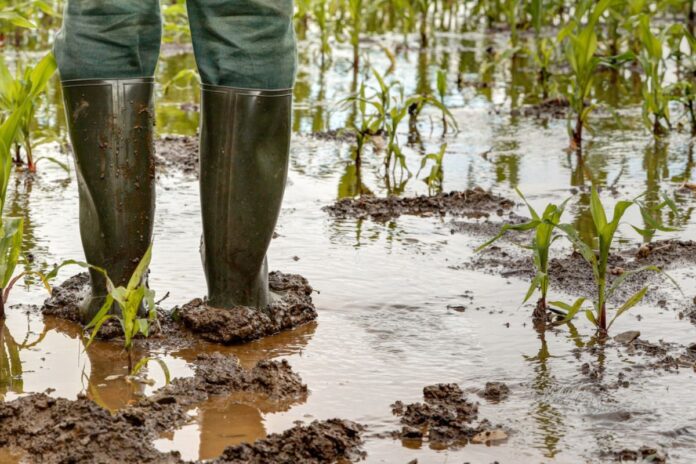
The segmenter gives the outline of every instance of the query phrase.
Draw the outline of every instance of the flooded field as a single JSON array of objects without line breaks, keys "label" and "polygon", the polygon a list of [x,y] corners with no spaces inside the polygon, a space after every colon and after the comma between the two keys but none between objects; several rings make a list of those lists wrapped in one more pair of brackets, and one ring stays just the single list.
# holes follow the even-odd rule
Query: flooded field
[{"label": "flooded field", "polygon": [[[255,441],[311,421],[341,418],[365,426],[357,458],[370,462],[432,463],[609,462],[623,458],[666,456],[669,463],[696,462],[696,402],[692,401],[696,377],[695,276],[696,224],[694,217],[694,140],[686,126],[657,141],[642,127],[640,80],[631,70],[601,70],[595,82],[599,103],[581,157],[569,150],[565,106],[541,108],[533,61],[524,55],[480,71],[492,52],[503,50],[508,34],[484,32],[436,33],[430,48],[406,47],[402,35],[383,35],[362,44],[363,59],[387,78],[401,81],[405,95],[436,92],[438,69],[445,69],[448,86],[445,101],[459,128],[444,134],[439,110],[427,107],[416,124],[399,130],[411,175],[384,176],[380,136],[367,145],[359,175],[352,157],[355,135],[340,132],[355,115],[356,105],[342,100],[356,92],[361,82],[377,85],[370,69],[353,74],[349,45],[336,45],[330,66],[319,67],[316,40],[301,41],[289,179],[279,225],[269,253],[270,269],[304,276],[312,287],[318,319],[296,329],[233,347],[192,339],[180,344],[138,339],[136,351],[164,359],[173,379],[193,377],[200,353],[236,355],[245,370],[264,360],[286,360],[308,389],[305,395],[276,401],[252,391],[213,395],[185,406],[188,418],[159,430],[151,445],[164,454],[177,450],[184,461],[216,459],[227,447]],[[539,328],[532,323],[533,302],[521,304],[533,272],[527,251],[505,238],[488,251],[474,252],[509,218],[530,216],[514,189],[518,187],[536,209],[569,198],[566,221],[573,223],[584,238],[591,237],[590,186],[597,186],[608,205],[646,193],[646,201],[658,202],[664,192],[675,197],[681,214],[662,217],[675,230],[642,237],[628,225],[646,226],[639,210],[630,208],[620,228],[615,251],[628,265],[635,259],[657,260],[682,289],[653,273],[640,277],[654,292],[614,324],[611,336],[639,330],[639,338],[598,340],[593,326],[582,316],[570,324]],[[6,404],[35,392],[73,401],[81,395],[112,412],[131,406],[165,386],[164,373],[152,362],[147,371],[154,384],[129,383],[127,362],[118,343],[98,340],[86,350],[81,326],[40,312],[46,293],[35,277],[26,277],[13,290],[0,340],[0,397]],[[199,251],[201,231],[196,148],[199,98],[197,86],[158,86],[157,129],[159,136],[155,238],[149,283],[165,312],[206,295]],[[47,272],[58,261],[82,258],[75,173],[45,161],[35,175],[19,170],[10,181],[7,209],[25,218],[24,252],[34,268]],[[480,188],[509,202],[509,208],[488,204],[466,214],[400,214],[396,217],[337,217],[324,209],[342,198],[371,193],[378,197],[428,195],[429,187],[418,174],[423,155],[436,152],[445,144],[442,192]],[[416,434],[393,405],[424,402],[424,386],[453,382],[478,409],[467,426],[498,434],[493,440],[429,440]],[[551,280],[550,300],[570,301],[584,294],[589,267],[569,267],[566,280]],[[195,61],[185,45],[164,47],[157,80],[162,85]],[[58,86],[52,86],[39,123],[65,131]],[[38,156],[50,156],[72,165],[68,154],[54,142],[37,148]],[[0,448],[0,462],[20,462],[27,457],[21,449]],[[488,382],[503,382],[510,392],[499,397],[484,394]],[[551,257],[565,259],[573,252],[568,241],[558,241]],[[56,284],[81,271],[76,266],[61,269]],[[635,258],[644,243],[654,243],[648,258]],[[461,434],[464,425],[448,424]]]}]

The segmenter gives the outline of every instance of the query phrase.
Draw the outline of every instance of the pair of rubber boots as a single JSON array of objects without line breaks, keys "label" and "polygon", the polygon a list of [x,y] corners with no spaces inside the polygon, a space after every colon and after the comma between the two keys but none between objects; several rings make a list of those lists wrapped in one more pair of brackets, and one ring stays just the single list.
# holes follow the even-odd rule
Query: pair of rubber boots
[{"label": "pair of rubber boots", "polygon": [[[248,90],[203,84],[200,132],[200,191],[203,228],[201,252],[208,289],[208,305],[220,308],[243,306],[265,308],[270,299],[266,254],[279,214],[287,176],[292,99],[291,90]],[[66,81],[62,83],[68,125],[74,152],[79,190],[81,236],[87,263],[105,269],[116,286],[126,285],[141,258],[151,243],[154,223],[156,170],[153,141],[154,111],[153,99],[154,80],[150,78],[132,79]],[[88,323],[101,307],[107,293],[105,281],[101,274],[91,270],[91,293],[81,305],[81,318]]]}]

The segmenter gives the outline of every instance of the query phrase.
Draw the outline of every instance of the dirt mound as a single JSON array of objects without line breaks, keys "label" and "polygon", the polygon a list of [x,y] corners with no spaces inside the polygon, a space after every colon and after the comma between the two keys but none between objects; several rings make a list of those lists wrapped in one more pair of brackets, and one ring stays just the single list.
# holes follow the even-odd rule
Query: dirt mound
[{"label": "dirt mound", "polygon": [[425,387],[423,391],[424,403],[416,403],[405,405],[399,401],[392,405],[392,413],[400,417],[403,427],[401,431],[394,432],[394,436],[403,440],[410,440],[421,441],[427,438],[429,442],[440,446],[463,445],[470,441],[475,442],[495,441],[492,437],[502,437],[507,435],[499,428],[494,428],[486,419],[475,425],[471,425],[478,418],[478,405],[467,400],[461,388],[455,384],[438,384]]},{"label": "dirt mound", "polygon": [[79,311],[79,303],[89,294],[89,285],[90,281],[88,272],[84,272],[71,277],[59,285],[54,287],[50,297],[45,300],[41,312],[46,315],[54,316],[77,323],[81,322]]},{"label": "dirt mound", "polygon": [[319,464],[359,460],[364,457],[366,453],[360,451],[362,426],[346,420],[333,419],[326,421],[315,421],[306,426],[299,425],[280,434],[275,434],[251,444],[244,444],[227,448],[219,458],[211,462],[215,464],[250,463],[283,463],[292,464],[296,463]]},{"label": "dirt mound", "polygon": [[477,218],[490,216],[492,214],[500,214],[514,206],[514,202],[476,187],[465,191],[457,191],[430,196],[404,197],[393,196],[382,198],[371,196],[363,196],[359,198],[344,198],[331,205],[322,208],[336,218],[355,218],[359,219],[370,218],[377,221],[384,221],[396,218],[403,215],[431,216],[436,215],[443,216],[448,214],[473,217]]},{"label": "dirt mound", "polygon": [[[277,271],[269,273],[269,285],[271,290],[283,297],[268,306],[264,312],[253,308],[241,307],[230,310],[208,307],[202,299],[195,299],[185,305],[172,309],[176,323],[168,312],[159,311],[159,326],[154,328],[150,340],[157,336],[156,343],[179,347],[190,344],[191,333],[203,339],[217,343],[231,344],[242,343],[294,328],[317,319],[317,314],[311,298],[312,288],[304,277],[298,275],[286,274]],[[80,323],[78,304],[89,292],[89,275],[84,272],[68,279],[60,285],[54,288],[52,295],[45,301],[41,310],[43,314],[59,317],[73,322]],[[122,330],[118,321],[113,320],[103,325],[99,333],[100,339],[114,339],[122,336]]]},{"label": "dirt mound", "polygon": [[511,110],[511,115],[516,116],[521,116],[541,118],[546,118],[551,117],[560,119],[565,118],[570,107],[569,101],[565,98],[558,97],[554,98],[549,98],[534,105],[529,105]]},{"label": "dirt mound", "polygon": [[263,311],[247,307],[240,307],[232,309],[221,309],[207,306],[203,300],[196,299],[174,310],[174,314],[192,331],[206,340],[218,343],[229,344],[243,343],[297,327],[316,319],[317,314],[311,299],[312,288],[303,276],[271,272],[269,276],[269,285],[272,291],[280,294],[283,298],[272,303]]}]

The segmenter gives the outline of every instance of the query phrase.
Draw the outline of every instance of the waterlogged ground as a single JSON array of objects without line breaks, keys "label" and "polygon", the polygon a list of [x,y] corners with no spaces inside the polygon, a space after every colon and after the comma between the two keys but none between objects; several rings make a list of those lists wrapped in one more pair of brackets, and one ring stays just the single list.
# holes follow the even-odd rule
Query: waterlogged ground
[{"label": "waterlogged ground", "polygon": [[[367,462],[439,463],[604,462],[613,460],[615,452],[648,446],[668,456],[668,462],[696,462],[696,406],[693,395],[696,373],[686,362],[678,369],[664,359],[688,353],[696,331],[688,316],[694,305],[694,262],[675,263],[671,275],[682,285],[683,296],[658,279],[651,280],[661,293],[616,322],[615,333],[637,330],[660,350],[631,348],[612,341],[605,346],[593,342],[590,324],[579,318],[575,325],[539,332],[530,325],[531,306],[519,307],[528,282],[497,267],[472,265],[475,249],[495,228],[481,219],[403,216],[386,222],[333,218],[321,209],[355,190],[355,172],[350,161],[350,141],[309,135],[342,127],[350,112],[336,104],[354,88],[348,50],[336,46],[332,67],[320,73],[317,50],[309,46],[303,48],[296,98],[295,135],[286,199],[270,254],[271,268],[305,275],[317,291],[313,298],[319,313],[318,323],[239,347],[224,348],[202,343],[196,348],[151,353],[164,359],[175,377],[192,376],[191,363],[198,351],[234,353],[248,368],[261,359],[286,359],[310,389],[306,401],[281,410],[248,397],[215,397],[190,410],[191,422],[155,442],[161,451],[178,450],[186,460],[217,458],[226,446],[252,441],[312,420],[339,417],[366,425],[364,450]],[[412,172],[418,171],[421,155],[449,144],[444,163],[444,191],[481,187],[517,201],[512,187],[518,185],[536,207],[571,197],[567,219],[589,231],[588,190],[593,180],[610,203],[648,191],[650,200],[664,192],[677,193],[683,218],[664,218],[682,229],[678,234],[658,234],[655,239],[696,239],[693,194],[680,186],[693,181],[693,140],[679,131],[657,144],[642,130],[635,81],[630,73],[600,76],[598,84],[606,97],[593,119],[594,133],[588,140],[583,164],[566,152],[567,134],[563,117],[525,115],[525,104],[537,103],[530,61],[521,58],[480,77],[477,72],[489,46],[500,54],[505,38],[470,34],[438,37],[436,48],[423,52],[398,47],[401,37],[387,37],[382,44],[365,43],[364,57],[377,69],[384,73],[391,64],[379,45],[398,51],[390,78],[402,80],[407,94],[433,86],[436,67],[449,68],[449,103],[462,131],[442,137],[438,113],[427,110],[407,154]],[[40,305],[45,296],[38,284],[27,282],[14,290],[0,350],[0,394],[7,402],[28,393],[49,391],[52,396],[74,399],[81,391],[108,409],[117,409],[163,385],[163,375],[154,364],[149,371],[156,385],[136,388],[117,376],[126,373],[126,362],[118,346],[101,341],[85,352],[79,329],[68,322],[42,316],[29,305]],[[171,165],[159,175],[155,247],[150,282],[167,309],[203,295],[205,287],[198,251],[201,230],[196,176]],[[81,258],[75,175],[46,162],[34,178],[18,173],[10,185],[10,208],[26,217],[25,247],[37,267],[46,269],[62,259]],[[389,406],[399,399],[405,403],[422,401],[424,386],[446,382],[457,383],[479,407],[479,418],[503,427],[509,438],[488,446],[480,444],[446,448],[392,437],[391,432],[403,428]],[[191,89],[172,89],[160,98],[158,122],[160,134],[195,134],[197,101]],[[366,188],[378,195],[386,195],[385,181],[378,176],[382,156],[368,151],[362,179]],[[188,51],[168,51],[160,66],[161,82],[194,62]],[[498,403],[477,395],[487,382],[505,382],[511,394]],[[622,227],[618,246],[626,251],[642,241],[629,227]],[[405,196],[428,191],[424,182],[412,177],[403,188]],[[554,299],[574,299],[573,283],[552,289]],[[60,112],[45,111],[43,122],[61,124]],[[12,450],[0,450],[1,462],[22,459]],[[500,244],[513,258],[522,255],[518,248],[506,241]],[[641,225],[640,215],[631,211],[626,222]],[[555,256],[566,257],[569,248],[561,243]],[[53,147],[43,153],[67,159]],[[67,269],[58,281],[78,271]],[[489,221],[501,221],[493,210]],[[621,103],[615,113],[608,105]],[[402,141],[409,137],[404,123]],[[513,212],[527,215],[519,205]]]}]

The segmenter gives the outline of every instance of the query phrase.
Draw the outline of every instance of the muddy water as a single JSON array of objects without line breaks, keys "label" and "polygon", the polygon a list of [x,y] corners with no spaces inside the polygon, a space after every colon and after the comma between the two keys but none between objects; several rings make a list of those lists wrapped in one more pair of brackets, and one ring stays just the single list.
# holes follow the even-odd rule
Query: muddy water
[{"label": "muddy water", "polygon": [[[305,275],[318,292],[313,296],[320,315],[318,323],[240,347],[224,348],[203,343],[195,350],[149,353],[163,358],[174,376],[191,376],[190,362],[197,350],[235,353],[247,366],[263,358],[286,358],[309,386],[311,396],[302,404],[279,408],[245,398],[217,397],[191,410],[191,422],[157,441],[160,450],[179,450],[186,459],[217,457],[226,446],[252,440],[292,427],[294,422],[335,417],[351,419],[369,426],[365,447],[368,462],[461,462],[486,463],[551,462],[568,463],[605,461],[601,453],[649,445],[669,454],[671,463],[696,461],[696,404],[693,400],[694,371],[686,369],[676,372],[640,368],[651,359],[614,346],[589,351],[592,331],[587,321],[539,334],[529,324],[530,307],[518,308],[527,282],[462,268],[484,236],[453,233],[450,218],[402,217],[384,224],[366,220],[332,220],[320,208],[355,189],[355,171],[350,167],[350,144],[313,138],[306,134],[341,127],[351,113],[334,105],[353,89],[347,50],[336,49],[332,67],[322,74],[313,63],[316,53],[310,46],[301,56],[293,151],[286,199],[270,254],[271,268]],[[657,145],[643,132],[630,74],[618,77],[624,91],[607,92],[606,102],[630,105],[616,118],[607,110],[594,115],[595,134],[587,145],[584,164],[566,153],[567,137],[564,119],[511,116],[509,108],[535,102],[531,68],[524,62],[498,67],[490,76],[490,88],[454,87],[458,71],[465,82],[477,79],[476,72],[492,39],[474,33],[463,37],[441,37],[435,50],[424,53],[413,50],[399,54],[395,71],[408,93],[434,86],[435,67],[446,66],[450,71],[449,100],[462,132],[446,136],[444,190],[481,186],[513,199],[512,186],[519,185],[535,206],[571,196],[570,216],[586,232],[589,224],[587,190],[588,185],[615,186],[616,195],[607,194],[610,203],[648,190],[653,199],[685,182],[692,182],[693,141],[678,132]],[[41,287],[29,281],[12,293],[11,302],[25,304],[11,309],[2,336],[0,392],[6,401],[25,393],[49,390],[55,395],[73,399],[81,391],[109,409],[116,409],[164,384],[163,376],[154,364],[149,373],[156,384],[144,387],[125,383],[126,361],[117,345],[97,342],[86,354],[76,326],[38,315],[25,305],[42,302]],[[151,284],[168,308],[204,294],[205,288],[198,250],[201,229],[196,178],[172,172],[160,175]],[[496,446],[474,445],[448,450],[402,443],[384,435],[401,427],[389,408],[393,401],[420,402],[424,385],[454,381],[481,403],[479,417],[507,427],[509,439]],[[9,194],[13,211],[27,218],[25,244],[37,266],[45,268],[65,258],[82,258],[77,225],[77,194],[74,176],[47,162],[34,179],[17,176]],[[695,327],[674,312],[646,303],[618,321],[615,330],[639,329],[646,340],[693,344]],[[161,97],[158,125],[161,133],[194,133],[198,117],[187,103],[196,100],[191,90],[174,89]],[[437,113],[429,111],[419,126],[421,135],[407,152],[413,173],[418,170],[421,154],[435,152],[443,141]],[[362,178],[368,190],[385,195],[387,183],[377,175],[381,159],[368,152]],[[489,381],[503,381],[512,389],[509,398],[495,405],[475,395]],[[682,284],[686,297],[673,293],[675,307],[693,299],[693,272],[683,268],[672,273]],[[163,58],[161,82],[192,62],[189,54]],[[389,68],[383,52],[366,47],[366,55],[378,70]],[[689,217],[679,222],[682,238],[695,239],[696,223]],[[640,239],[628,226],[621,230],[621,246],[629,247]],[[407,194],[426,192],[424,182],[411,178],[404,187]],[[684,210],[694,207],[691,194],[678,195]],[[45,110],[45,122],[61,122],[55,111]],[[585,362],[598,374],[593,377],[581,373]],[[626,220],[640,225],[640,216],[633,213]],[[619,379],[628,378],[628,385],[612,389]],[[554,297],[568,300],[573,296],[555,292]]]}]

